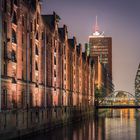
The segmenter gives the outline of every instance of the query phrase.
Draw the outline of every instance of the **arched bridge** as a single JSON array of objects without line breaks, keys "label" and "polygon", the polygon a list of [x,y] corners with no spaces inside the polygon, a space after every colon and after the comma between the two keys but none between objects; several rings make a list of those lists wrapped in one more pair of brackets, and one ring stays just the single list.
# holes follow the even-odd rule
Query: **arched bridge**
[{"label": "arched bridge", "polygon": [[139,103],[140,102],[136,100],[135,95],[134,95],[131,93],[126,91],[120,90],[116,90],[118,91],[115,91],[109,95],[108,96],[95,99],[95,106],[98,108],[140,108]]}]

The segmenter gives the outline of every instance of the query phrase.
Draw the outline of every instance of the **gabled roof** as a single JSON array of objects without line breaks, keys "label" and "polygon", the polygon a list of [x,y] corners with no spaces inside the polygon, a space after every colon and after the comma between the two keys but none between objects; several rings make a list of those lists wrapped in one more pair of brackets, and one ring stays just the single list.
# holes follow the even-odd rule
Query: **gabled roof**
[{"label": "gabled roof", "polygon": [[72,39],[68,39],[68,42],[70,46],[74,49],[74,48],[76,44],[76,38],[74,36]]},{"label": "gabled roof", "polygon": [[49,15],[42,15],[42,17],[45,23],[49,25],[48,26],[52,29],[56,28],[55,27],[56,22],[59,22],[60,18],[54,11],[53,14]]},{"label": "gabled roof", "polygon": [[67,26],[65,25],[62,26],[64,27],[58,28],[59,35],[61,40],[64,41],[66,36],[67,36],[68,32],[67,30]]},{"label": "gabled roof", "polygon": [[80,44],[76,46],[76,50],[79,57],[82,50],[82,48],[81,44]]}]

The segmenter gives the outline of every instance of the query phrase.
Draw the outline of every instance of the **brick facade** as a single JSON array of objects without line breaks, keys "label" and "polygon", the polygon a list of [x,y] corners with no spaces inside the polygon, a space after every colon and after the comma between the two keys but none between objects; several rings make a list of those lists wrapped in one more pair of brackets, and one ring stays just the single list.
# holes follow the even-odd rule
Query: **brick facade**
[{"label": "brick facade", "polygon": [[68,39],[68,35],[67,26],[59,27],[59,22],[60,18],[55,12],[51,15],[41,15],[41,5],[39,1],[33,1],[15,0],[10,3],[3,0],[2,3],[2,59],[1,57],[2,65],[2,94],[1,92],[2,101],[1,99],[2,110],[21,109],[38,107],[43,108],[53,106],[75,106],[79,107],[84,106],[93,105],[94,93],[94,69],[93,64],[90,60],[86,53],[82,53],[82,45],[80,44],[78,45],[75,37]]}]

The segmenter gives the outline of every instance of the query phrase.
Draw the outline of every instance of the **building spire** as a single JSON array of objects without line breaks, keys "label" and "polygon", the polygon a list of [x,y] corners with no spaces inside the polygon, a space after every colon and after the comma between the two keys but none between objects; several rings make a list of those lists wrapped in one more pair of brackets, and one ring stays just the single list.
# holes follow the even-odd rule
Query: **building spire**
[{"label": "building spire", "polygon": [[98,32],[99,30],[98,21],[98,17],[96,15],[96,19],[95,28],[95,32]]},{"label": "building spire", "polygon": [[98,21],[98,17],[96,15],[96,20],[94,29],[93,36],[97,36],[95,37],[100,36],[101,37],[102,36],[103,37],[104,36],[104,32],[100,32],[99,30]]}]

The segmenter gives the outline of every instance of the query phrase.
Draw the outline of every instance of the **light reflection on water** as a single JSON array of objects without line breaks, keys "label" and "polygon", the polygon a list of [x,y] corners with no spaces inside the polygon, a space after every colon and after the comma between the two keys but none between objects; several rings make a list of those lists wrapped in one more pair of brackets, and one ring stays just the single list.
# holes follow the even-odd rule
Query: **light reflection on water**
[{"label": "light reflection on water", "polygon": [[118,110],[114,111],[113,109],[113,117],[106,117],[105,120],[105,139],[122,140],[122,139],[125,140],[123,139],[131,140],[135,140],[136,138],[136,132],[135,134],[136,127],[135,110],[131,109],[132,110],[125,109],[121,109],[123,110]]},{"label": "light reflection on water", "polygon": [[43,134],[35,137],[31,139],[38,140],[140,140],[140,113],[137,113],[140,111],[133,109],[119,109],[115,110],[111,109],[104,113],[100,113],[103,111],[101,110],[97,113],[100,114],[93,118],[91,118],[80,123],[77,123],[73,125],[66,126],[62,128],[58,128],[52,131],[47,134]]}]

